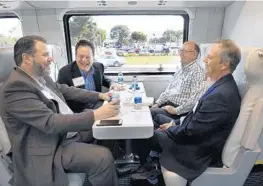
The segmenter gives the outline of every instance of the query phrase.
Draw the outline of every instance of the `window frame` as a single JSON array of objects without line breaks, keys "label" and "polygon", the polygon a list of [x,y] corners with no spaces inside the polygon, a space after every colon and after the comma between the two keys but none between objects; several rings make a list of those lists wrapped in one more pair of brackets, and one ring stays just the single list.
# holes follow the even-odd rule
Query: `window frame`
[{"label": "window frame", "polygon": [[[184,19],[183,32],[183,43],[187,41],[188,41],[189,29],[189,17],[188,13],[184,11],[164,10],[160,11],[156,10],[137,10],[139,11],[132,10],[126,11],[128,10],[112,11],[105,11],[100,10],[96,11],[69,11],[64,14],[63,19],[64,30],[67,54],[68,64],[72,62],[72,54],[71,41],[69,25],[69,19],[73,16],[92,16],[101,15],[110,16],[114,15],[118,16],[125,15],[169,15],[180,16]],[[125,75],[170,75],[174,73],[172,72],[164,72],[162,71],[162,67],[159,67],[156,72],[124,72]],[[106,75],[116,75],[118,74],[117,70],[116,72],[105,72]]]}]

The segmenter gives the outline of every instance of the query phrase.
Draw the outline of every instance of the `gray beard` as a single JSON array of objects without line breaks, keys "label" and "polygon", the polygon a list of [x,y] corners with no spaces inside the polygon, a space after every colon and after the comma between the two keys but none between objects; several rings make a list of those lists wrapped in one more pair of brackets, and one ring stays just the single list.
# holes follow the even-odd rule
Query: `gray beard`
[{"label": "gray beard", "polygon": [[45,69],[38,63],[34,61],[33,62],[33,68],[36,76],[43,77],[44,76],[48,76],[50,74],[50,70],[46,69]]}]

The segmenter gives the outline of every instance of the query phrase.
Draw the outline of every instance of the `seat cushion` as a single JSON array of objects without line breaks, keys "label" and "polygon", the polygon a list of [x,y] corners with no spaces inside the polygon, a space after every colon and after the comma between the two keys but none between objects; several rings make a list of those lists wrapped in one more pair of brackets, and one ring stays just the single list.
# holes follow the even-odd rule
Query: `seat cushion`
[{"label": "seat cushion", "polygon": [[166,186],[186,186],[187,182],[187,180],[177,174],[173,172],[169,171],[162,166],[161,169],[163,175],[164,181]]},{"label": "seat cushion", "polygon": [[0,118],[0,152],[6,155],[10,150],[11,148],[11,146],[9,138],[4,124],[1,117]]}]

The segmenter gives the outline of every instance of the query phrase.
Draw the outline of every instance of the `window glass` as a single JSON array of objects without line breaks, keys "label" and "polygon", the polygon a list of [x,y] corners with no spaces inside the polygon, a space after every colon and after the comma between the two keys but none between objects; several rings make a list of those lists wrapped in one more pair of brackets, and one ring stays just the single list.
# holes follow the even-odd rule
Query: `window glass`
[{"label": "window glass", "polygon": [[2,48],[13,47],[15,43],[19,38],[23,36],[22,31],[21,24],[20,20],[16,17],[8,18],[1,18],[0,16],[0,48]]},{"label": "window glass", "polygon": [[166,67],[173,66],[179,63],[179,48],[183,45],[184,30],[184,18],[179,15],[94,15],[90,16],[80,15],[70,17],[68,21],[71,46],[72,50],[72,60],[75,61],[75,44],[81,39],[92,41],[95,46],[95,61],[99,62],[104,64],[106,71],[110,72],[123,71],[131,72],[135,71],[137,72],[154,71],[161,66]]}]

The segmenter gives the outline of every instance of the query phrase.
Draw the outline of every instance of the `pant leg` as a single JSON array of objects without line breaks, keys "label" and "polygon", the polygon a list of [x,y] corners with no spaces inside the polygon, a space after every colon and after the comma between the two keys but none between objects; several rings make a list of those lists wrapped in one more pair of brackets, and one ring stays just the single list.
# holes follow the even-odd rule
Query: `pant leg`
[{"label": "pant leg", "polygon": [[115,167],[113,158],[111,152],[107,148],[91,144],[81,143],[77,142],[73,142],[63,147],[62,155],[62,164],[66,172],[79,173],[87,173],[90,183],[94,186],[118,186],[118,180]]},{"label": "pant leg", "polygon": [[79,132],[80,136],[80,142],[88,143],[92,143],[95,139],[93,138],[93,134],[92,129],[88,129],[90,130],[84,130]]},{"label": "pant leg", "polygon": [[167,123],[169,123],[174,119],[170,117],[163,114],[158,114],[155,116],[154,127],[156,129],[157,129],[161,126],[160,125]]},{"label": "pant leg", "polygon": [[164,110],[165,109],[159,108],[152,108],[150,109],[152,116],[153,120],[155,129],[159,128],[159,126],[165,123],[168,123],[172,121],[170,120],[176,120],[180,119],[181,115],[173,115]]},{"label": "pant leg", "polygon": [[152,149],[153,150],[161,153],[164,146],[169,140],[167,135],[165,132],[161,131],[154,131],[154,135],[151,138],[147,139],[143,139],[133,140],[133,147],[138,154],[140,158],[140,162],[142,166],[146,161],[146,159]]}]

